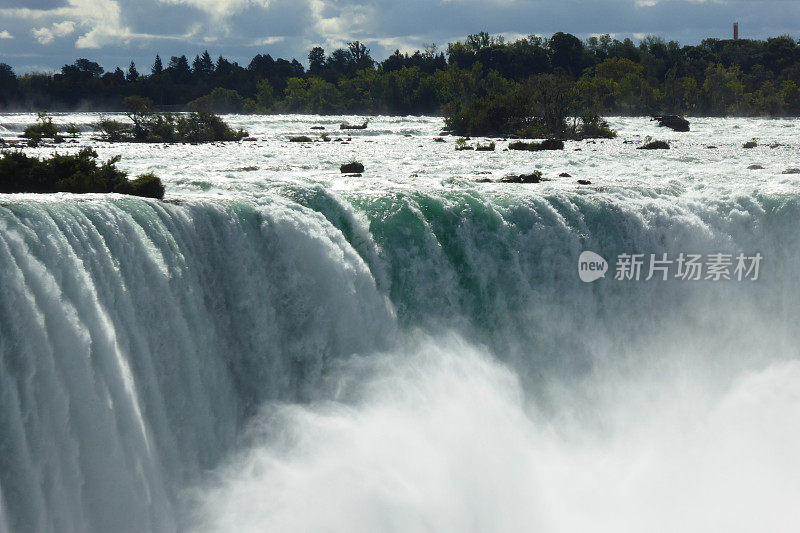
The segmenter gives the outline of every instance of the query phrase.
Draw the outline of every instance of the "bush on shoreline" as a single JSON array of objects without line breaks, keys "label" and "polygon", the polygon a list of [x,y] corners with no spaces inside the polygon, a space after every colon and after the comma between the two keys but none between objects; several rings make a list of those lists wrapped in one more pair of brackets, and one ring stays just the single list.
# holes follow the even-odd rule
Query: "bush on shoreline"
[{"label": "bush on shoreline", "polygon": [[96,152],[90,148],[85,148],[73,155],[54,155],[48,159],[30,157],[19,151],[3,152],[0,158],[0,193],[52,193],[59,192],[82,193],[116,193],[162,199],[165,191],[160,179],[151,174],[142,175],[133,180],[129,180],[126,172],[116,168],[116,163],[121,159],[119,155],[104,163],[98,165]]}]

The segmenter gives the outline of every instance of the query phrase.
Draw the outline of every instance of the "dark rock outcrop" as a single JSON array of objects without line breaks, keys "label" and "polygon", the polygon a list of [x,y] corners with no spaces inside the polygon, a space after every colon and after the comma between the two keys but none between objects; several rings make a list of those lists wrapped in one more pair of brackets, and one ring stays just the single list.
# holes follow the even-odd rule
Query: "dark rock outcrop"
[{"label": "dark rock outcrop", "polygon": [[364,172],[364,165],[359,162],[354,161],[340,166],[340,172],[346,174],[360,174]]},{"label": "dark rock outcrop", "polygon": [[686,132],[690,131],[690,122],[683,117],[675,115],[663,115],[661,116],[655,116],[650,120],[655,120],[659,122],[659,127],[667,127],[678,132]]},{"label": "dark rock outcrop", "polygon": [[534,183],[539,183],[542,179],[542,173],[538,170],[529,174],[511,175],[503,177],[499,181],[503,183],[521,183],[525,184]]},{"label": "dark rock outcrop", "polygon": [[564,141],[557,139],[546,139],[541,142],[532,142],[528,143],[521,141],[513,142],[508,145],[508,148],[512,150],[538,151],[547,150],[563,150],[564,146]]}]

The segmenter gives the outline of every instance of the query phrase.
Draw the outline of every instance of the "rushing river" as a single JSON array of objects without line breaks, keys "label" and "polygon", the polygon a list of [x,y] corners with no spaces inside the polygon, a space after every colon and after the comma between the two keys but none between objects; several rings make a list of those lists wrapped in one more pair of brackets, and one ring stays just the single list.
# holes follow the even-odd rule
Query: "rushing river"
[{"label": "rushing river", "polygon": [[[800,174],[783,173],[800,165],[800,120],[695,119],[690,133],[671,133],[644,119],[612,118],[618,139],[566,143],[564,152],[506,152],[507,141],[497,139],[495,152],[455,151],[452,136],[438,143],[441,119],[375,117],[364,131],[339,131],[338,123],[359,117],[225,117],[256,140],[204,145],[114,145],[92,140],[93,114],[57,115],[57,123],[76,123],[82,133],[57,149],[63,154],[91,144],[104,159],[121,154],[120,167],[134,174],[154,172],[168,187],[164,202],[110,195],[0,195],[0,532],[296,531],[789,532],[800,524],[800,274]],[[731,255],[730,279],[680,279],[677,259],[682,254]],[[578,257],[589,249],[608,261],[606,277],[585,284],[578,275]],[[641,279],[616,279],[619,256],[645,254]],[[15,138],[36,116],[0,114],[0,137]],[[534,185],[480,182],[539,169],[548,180]],[[646,280],[651,254],[672,261],[667,277]],[[364,176],[342,176],[338,166],[354,159],[365,163]],[[636,150],[647,136],[670,141],[669,151]],[[736,256],[761,259],[761,263],[737,280]],[[324,125],[329,142],[289,143],[290,135],[320,136]],[[48,147],[25,151],[48,156]]]}]

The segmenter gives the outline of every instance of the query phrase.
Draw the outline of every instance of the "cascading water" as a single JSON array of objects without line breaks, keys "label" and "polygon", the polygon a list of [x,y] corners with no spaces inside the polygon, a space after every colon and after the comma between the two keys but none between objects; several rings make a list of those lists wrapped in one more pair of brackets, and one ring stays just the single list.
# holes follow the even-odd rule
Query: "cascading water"
[{"label": "cascading water", "polygon": [[[339,190],[309,182],[289,182],[254,193],[248,181],[220,198],[180,195],[166,202],[124,198],[5,196],[0,208],[0,531],[791,531],[799,519],[800,473],[793,455],[800,442],[800,378],[796,265],[800,264],[800,194],[779,189],[703,190],[693,195],[669,183],[660,188],[635,186],[593,191],[542,189],[521,194],[471,186]],[[758,281],[614,281],[613,258],[622,253],[713,253],[760,252],[764,258]],[[587,285],[577,275],[578,255],[590,249],[613,262],[605,279]]]},{"label": "cascading water", "polygon": [[0,309],[2,325],[2,458],[3,497],[12,522],[26,530],[81,531],[166,530],[176,528],[178,488],[215,464],[233,444],[244,420],[265,399],[313,398],[313,383],[333,358],[383,347],[394,331],[393,316],[385,297],[377,291],[368,269],[339,233],[317,216],[296,206],[272,207],[269,211],[239,202],[174,206],[123,199],[116,202],[65,202],[12,204],[0,208],[0,261],[3,274]]}]

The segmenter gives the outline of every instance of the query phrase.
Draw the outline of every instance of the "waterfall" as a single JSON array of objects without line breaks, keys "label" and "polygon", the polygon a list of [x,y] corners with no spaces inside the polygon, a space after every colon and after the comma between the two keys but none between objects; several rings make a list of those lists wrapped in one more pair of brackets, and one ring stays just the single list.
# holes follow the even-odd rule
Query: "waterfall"
[{"label": "waterfall", "polygon": [[[620,529],[670,530],[679,524],[662,500],[677,490],[676,507],[698,517],[687,530],[714,527],[709,517],[727,516],[734,531],[754,524],[718,510],[758,510],[766,529],[780,530],[797,490],[788,453],[800,437],[781,423],[798,414],[797,276],[800,250],[800,197],[776,194],[676,198],[634,190],[590,196],[574,192],[522,197],[466,191],[336,195],[309,185],[262,199],[184,199],[173,202],[97,197],[6,200],[0,207],[0,529],[19,531],[331,530],[442,531]],[[623,253],[675,254],[759,252],[765,257],[759,281],[614,281],[614,258]],[[577,259],[583,250],[592,250],[611,262],[611,275],[590,285],[577,278]],[[741,492],[732,489],[720,458],[740,464]],[[772,489],[761,500],[746,484],[766,481]],[[637,506],[663,521],[654,528]],[[736,434],[735,445],[719,444],[725,434]],[[693,497],[710,513],[692,510]]]}]

